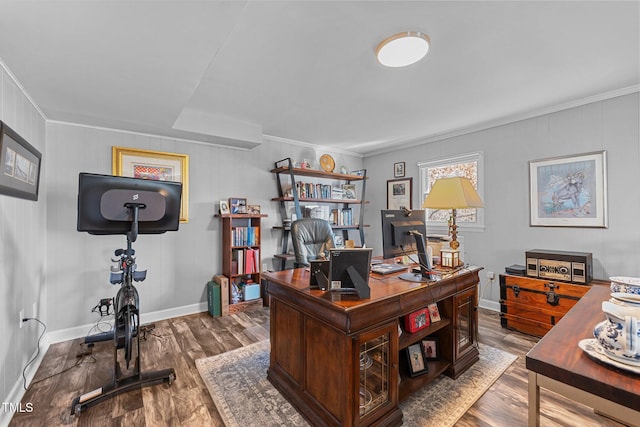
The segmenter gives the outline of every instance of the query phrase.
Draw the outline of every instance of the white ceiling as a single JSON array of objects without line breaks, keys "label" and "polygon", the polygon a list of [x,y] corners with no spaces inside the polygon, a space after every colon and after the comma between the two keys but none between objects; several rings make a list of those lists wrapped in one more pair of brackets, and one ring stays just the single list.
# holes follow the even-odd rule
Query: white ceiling
[{"label": "white ceiling", "polygon": [[[637,88],[640,82],[640,1],[226,1],[0,0],[0,57],[49,120],[149,133],[251,149],[273,137],[365,154],[380,152],[415,141],[471,128],[609,92]],[[383,38],[407,29],[428,33],[433,45],[425,60],[403,69],[385,68],[374,58],[374,49]]]}]

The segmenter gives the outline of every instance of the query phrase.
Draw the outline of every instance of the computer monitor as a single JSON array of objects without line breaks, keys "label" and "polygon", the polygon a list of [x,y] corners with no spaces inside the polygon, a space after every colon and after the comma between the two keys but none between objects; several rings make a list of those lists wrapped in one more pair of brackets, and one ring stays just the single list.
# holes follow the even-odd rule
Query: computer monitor
[{"label": "computer monitor", "polygon": [[417,231],[426,236],[425,214],[425,210],[416,210],[412,211],[404,210],[381,210],[382,224],[383,259],[391,259],[400,256],[415,254],[418,250],[415,239],[411,233],[413,231]]},{"label": "computer monitor", "polygon": [[425,214],[425,210],[381,210],[382,222],[383,254],[383,259],[390,259],[399,256],[418,254],[419,273],[409,273],[401,274],[399,277],[405,280],[420,282],[426,282],[432,279],[430,272],[432,268],[432,262],[431,258],[428,254],[427,246],[425,240],[426,233]]},{"label": "computer monitor", "polygon": [[97,235],[128,234],[132,228],[133,214],[130,206],[134,204],[138,205],[138,226],[137,233],[144,234],[156,234],[178,230],[182,188],[182,184],[178,182],[149,180],[117,176],[86,173],[79,173],[79,183],[77,213],[77,230]]},{"label": "computer monitor", "polygon": [[370,298],[370,291],[369,284],[368,286],[372,248],[347,248],[343,249],[330,249],[329,265],[329,281],[330,287],[329,291],[348,291],[356,292],[360,298]]}]

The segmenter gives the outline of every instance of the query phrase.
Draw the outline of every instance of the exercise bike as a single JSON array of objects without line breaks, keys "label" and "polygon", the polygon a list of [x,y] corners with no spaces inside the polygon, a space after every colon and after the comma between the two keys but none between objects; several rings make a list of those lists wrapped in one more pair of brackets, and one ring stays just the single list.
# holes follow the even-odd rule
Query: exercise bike
[{"label": "exercise bike", "polygon": [[[136,191],[134,196],[121,204],[124,192],[117,193],[117,197],[111,199],[107,197],[107,202],[112,203],[116,198],[121,210],[125,209],[124,216],[130,219],[130,230],[126,232],[127,244],[126,249],[115,249],[115,257],[110,260],[117,264],[110,269],[110,283],[120,287],[113,301],[114,311],[114,325],[112,330],[94,335],[85,338],[85,344],[113,340],[114,348],[114,367],[112,380],[108,384],[74,398],[71,407],[71,414],[77,416],[90,407],[122,393],[143,387],[163,383],[171,385],[177,377],[173,368],[144,373],[140,369],[140,325],[139,294],[133,282],[145,281],[147,270],[137,270],[135,251],[132,247],[138,236],[140,215],[149,205],[153,211],[157,197],[150,192],[148,204],[137,200],[143,191]],[[79,220],[78,231],[88,231],[93,234],[117,234],[102,224],[103,228],[97,231],[89,226],[81,225]],[[110,214],[104,207],[105,203],[101,203],[101,212],[107,221],[115,221],[124,214]],[[123,373],[118,357],[119,351],[125,363],[127,374]],[[101,175],[89,175],[89,179],[98,179]],[[154,233],[163,232],[149,229],[142,232]],[[81,202],[79,194],[79,216]],[[155,218],[158,214],[153,214],[150,218]],[[150,212],[144,213],[149,218]],[[81,191],[83,184],[81,175]]]}]

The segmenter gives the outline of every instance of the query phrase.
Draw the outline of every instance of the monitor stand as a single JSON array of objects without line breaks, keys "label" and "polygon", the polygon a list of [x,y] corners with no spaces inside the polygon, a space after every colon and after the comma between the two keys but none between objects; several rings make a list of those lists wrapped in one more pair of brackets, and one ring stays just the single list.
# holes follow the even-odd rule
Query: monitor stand
[{"label": "monitor stand", "polygon": [[424,277],[422,273],[423,272],[417,273],[409,272],[411,273],[404,273],[399,275],[398,277],[403,280],[413,282],[417,282],[426,283],[431,281],[431,277],[428,273],[428,277]]}]

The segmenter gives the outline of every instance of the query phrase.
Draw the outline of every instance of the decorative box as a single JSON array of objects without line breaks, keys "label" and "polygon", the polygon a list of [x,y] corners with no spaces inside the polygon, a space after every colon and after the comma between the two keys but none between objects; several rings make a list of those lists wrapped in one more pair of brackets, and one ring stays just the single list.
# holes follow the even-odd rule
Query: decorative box
[{"label": "decorative box", "polygon": [[404,316],[404,328],[406,332],[413,333],[430,326],[430,318],[428,308],[424,308]]},{"label": "decorative box", "polygon": [[246,284],[244,287],[244,301],[248,301],[260,298],[260,286],[257,284]]}]

